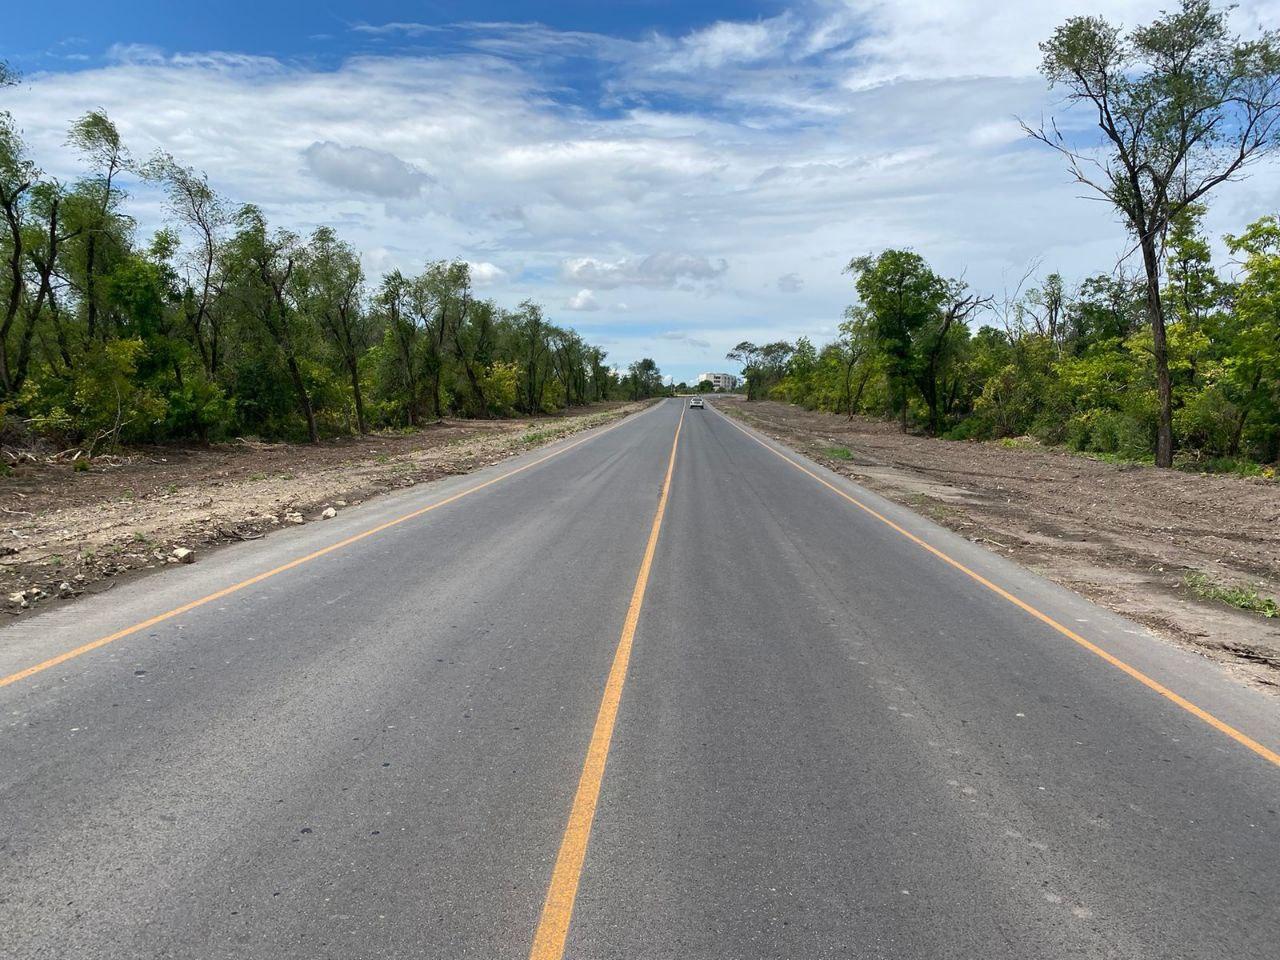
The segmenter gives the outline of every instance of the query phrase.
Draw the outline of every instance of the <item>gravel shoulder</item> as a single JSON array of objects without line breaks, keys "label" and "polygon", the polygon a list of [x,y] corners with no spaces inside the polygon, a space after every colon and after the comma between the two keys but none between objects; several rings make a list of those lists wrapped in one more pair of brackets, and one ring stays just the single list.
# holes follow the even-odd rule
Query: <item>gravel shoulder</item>
[{"label": "gravel shoulder", "polygon": [[1024,440],[1008,442],[955,442],[903,434],[891,423],[810,411],[777,402],[716,398],[716,406],[834,470],[1151,629],[1156,635],[1226,664],[1237,676],[1280,692],[1280,621],[1202,596],[1204,585],[1241,588],[1263,598],[1280,598],[1280,483],[1235,476],[1193,474],[1104,461]]},{"label": "gravel shoulder", "polygon": [[486,421],[444,421],[413,431],[344,438],[311,445],[238,441],[201,446],[138,448],[95,458],[86,468],[5,449],[10,472],[0,483],[0,609],[15,617],[41,606],[110,588],[119,577],[159,570],[173,563],[193,561],[204,549],[262,537],[283,526],[316,521],[379,494],[479,468],[644,409],[647,403],[613,403],[584,408],[570,416]]}]

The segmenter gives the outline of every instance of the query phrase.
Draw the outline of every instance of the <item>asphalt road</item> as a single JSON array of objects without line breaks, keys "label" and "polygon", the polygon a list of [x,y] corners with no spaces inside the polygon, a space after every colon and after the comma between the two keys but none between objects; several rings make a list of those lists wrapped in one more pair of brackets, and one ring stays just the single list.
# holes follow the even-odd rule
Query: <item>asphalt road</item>
[{"label": "asphalt road", "polygon": [[[413,489],[19,622],[0,632],[0,958],[522,958],[530,955],[584,958],[1273,958],[1280,954],[1280,761],[1280,703],[1122,620],[706,411],[669,401],[618,424],[471,475]],[[52,659],[176,609],[183,611],[51,664]]]}]

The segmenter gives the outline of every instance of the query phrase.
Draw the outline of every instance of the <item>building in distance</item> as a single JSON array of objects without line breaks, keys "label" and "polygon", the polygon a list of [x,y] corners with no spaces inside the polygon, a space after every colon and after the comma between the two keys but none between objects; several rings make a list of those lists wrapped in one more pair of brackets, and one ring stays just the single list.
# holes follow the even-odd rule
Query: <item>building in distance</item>
[{"label": "building in distance", "polygon": [[708,373],[700,373],[698,377],[698,383],[708,382],[712,384],[713,388],[718,391],[731,391],[736,389],[738,385],[739,379],[736,375],[725,373]]}]

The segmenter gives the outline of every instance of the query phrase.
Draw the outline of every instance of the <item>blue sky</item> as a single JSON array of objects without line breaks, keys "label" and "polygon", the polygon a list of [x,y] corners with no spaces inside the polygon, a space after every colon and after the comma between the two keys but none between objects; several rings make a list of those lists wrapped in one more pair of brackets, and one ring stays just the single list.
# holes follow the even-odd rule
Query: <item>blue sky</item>
[{"label": "blue sky", "polygon": [[[415,269],[428,259],[458,256],[470,261],[481,292],[507,305],[531,297],[605,347],[619,365],[649,355],[678,379],[725,366],[724,352],[740,339],[830,338],[853,292],[841,269],[853,256],[890,245],[916,248],[940,269],[998,297],[1028,271],[1060,270],[1071,280],[1112,268],[1125,249],[1123,233],[1103,205],[1081,201],[1056,157],[1024,139],[1015,120],[1061,112],[1036,70],[1038,41],[1084,7],[1130,24],[1151,18],[1160,0],[1042,0],[1035,5],[967,0],[803,0],[791,3],[273,3],[57,3],[55,17],[28,4],[10,14],[1,56],[25,73],[24,86],[4,94],[42,168],[70,180],[81,168],[64,143],[68,124],[87,109],[106,108],[140,159],[160,148],[203,170],[228,199],[262,205],[273,222],[303,233],[329,222],[358,247],[371,279],[390,267]],[[1219,193],[1208,226],[1219,233],[1280,206],[1280,180],[1271,166]],[[162,198],[133,182],[129,208],[143,234],[165,222]],[[1280,0],[1245,0],[1234,15],[1241,30],[1280,21]]]},{"label": "blue sky", "polygon": [[634,0],[482,3],[470,2],[251,2],[244,0],[206,4],[176,4],[162,0],[123,3],[59,2],[52,17],[49,8],[26,4],[6,17],[19,43],[8,55],[34,69],[45,51],[55,49],[68,38],[67,24],[72,24],[80,46],[101,52],[114,44],[144,43],[177,50],[219,49],[277,57],[311,57],[324,60],[377,48],[377,35],[352,33],[353,26],[409,22],[440,27],[469,22],[541,23],[556,30],[589,32],[634,39],[656,31],[678,36],[723,20],[752,20],[778,14],[786,6],[779,2],[671,2],[667,0]]}]

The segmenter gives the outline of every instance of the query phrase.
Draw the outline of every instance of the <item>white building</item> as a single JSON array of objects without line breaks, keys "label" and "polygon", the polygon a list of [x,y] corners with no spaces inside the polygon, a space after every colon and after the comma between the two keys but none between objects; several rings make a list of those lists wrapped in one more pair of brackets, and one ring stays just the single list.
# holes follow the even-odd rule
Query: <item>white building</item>
[{"label": "white building", "polygon": [[697,383],[710,382],[715,390],[722,391],[731,391],[737,388],[739,378],[735,375],[727,373],[712,373],[708,372],[699,374]]}]

